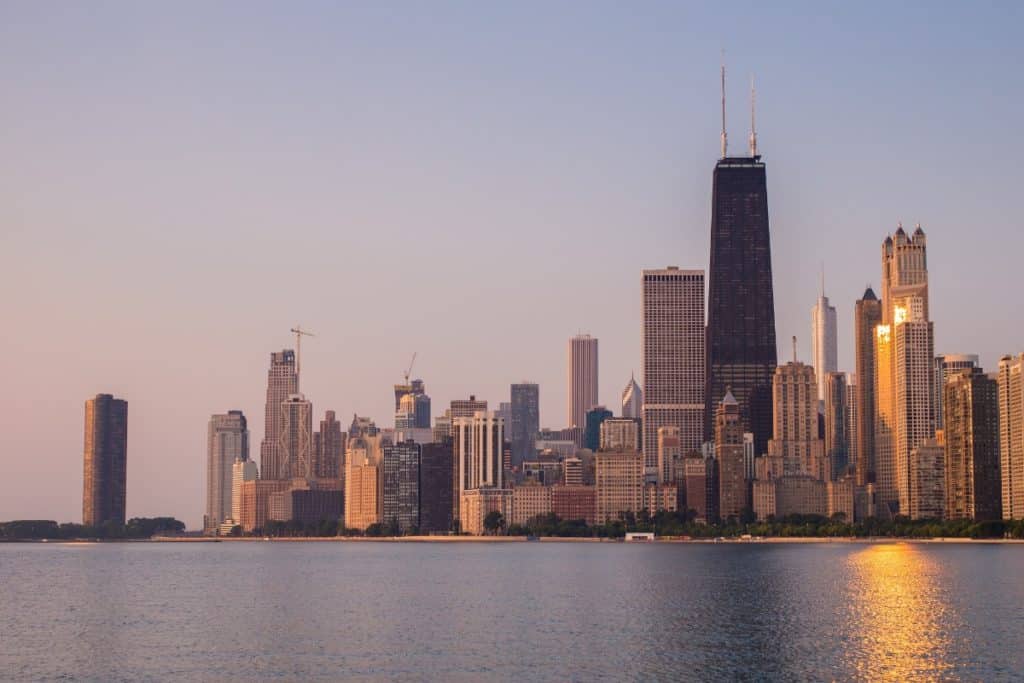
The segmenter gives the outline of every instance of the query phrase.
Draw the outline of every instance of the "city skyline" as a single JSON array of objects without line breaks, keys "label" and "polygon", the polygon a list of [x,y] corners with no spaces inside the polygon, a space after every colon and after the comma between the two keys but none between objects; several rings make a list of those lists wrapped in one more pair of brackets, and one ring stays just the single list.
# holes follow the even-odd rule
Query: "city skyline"
[{"label": "city skyline", "polygon": [[[313,403],[315,419],[331,408],[345,421],[354,412],[389,425],[391,393],[413,349],[422,351],[416,374],[427,382],[438,405],[471,392],[497,406],[507,396],[509,384],[527,375],[542,385],[541,426],[563,427],[564,338],[583,327],[602,340],[602,403],[614,408],[630,372],[640,368],[638,272],[668,263],[705,269],[710,188],[706,172],[717,148],[716,49],[701,45],[705,54],[681,80],[687,100],[661,101],[658,88],[644,87],[634,116],[653,115],[666,144],[642,176],[652,183],[641,196],[657,208],[632,214],[634,206],[621,207],[584,233],[577,228],[551,250],[561,269],[544,287],[562,311],[575,307],[573,314],[525,338],[504,341],[485,333],[491,313],[459,320],[457,303],[474,306],[475,294],[408,313],[387,311],[391,324],[358,325],[356,291],[371,308],[390,309],[395,290],[413,285],[411,275],[367,292],[354,287],[343,267],[336,285],[326,286],[325,274],[350,259],[314,263],[297,290],[312,294],[303,301],[288,300],[247,279],[244,301],[232,312],[216,305],[210,291],[230,291],[235,279],[218,271],[219,261],[189,255],[200,238],[190,232],[172,237],[178,223],[192,226],[191,213],[140,221],[148,204],[79,203],[96,186],[84,181],[69,190],[84,218],[68,218],[35,194],[16,187],[3,215],[4,288],[22,295],[2,305],[12,328],[38,330],[39,336],[6,334],[0,354],[14,390],[4,401],[13,428],[4,432],[0,458],[12,471],[0,489],[0,518],[42,516],[75,519],[80,489],[82,397],[108,391],[132,403],[128,516],[172,512],[196,527],[203,500],[204,426],[210,415],[237,408],[250,417],[252,435],[261,434],[266,353],[290,344],[289,325],[299,318],[321,334],[305,346],[303,391]],[[825,260],[830,276],[829,294],[839,313],[840,369],[852,371],[852,304],[868,281],[878,290],[876,242],[900,220],[911,226],[920,218],[936,245],[930,256],[936,353],[978,353],[981,367],[994,369],[1000,356],[1020,352],[1009,323],[966,305],[993,287],[1003,253],[984,266],[957,248],[957,234],[981,222],[995,225],[1001,209],[983,209],[971,197],[972,173],[997,184],[1001,160],[977,159],[952,175],[964,186],[956,191],[928,181],[929,131],[908,133],[909,119],[897,118],[874,162],[889,165],[909,162],[921,183],[861,184],[857,203],[869,205],[835,221],[822,209],[829,199],[854,202],[841,181],[856,174],[863,158],[850,159],[841,176],[817,181],[813,152],[830,149],[812,112],[792,114],[786,101],[800,81],[799,70],[753,53],[729,51],[726,58],[737,70],[758,69],[760,150],[771,164],[773,262],[780,358],[787,358],[788,337],[798,335],[802,359],[809,360],[805,313],[813,301],[815,271],[792,266]],[[213,244],[239,238],[241,261],[262,272],[271,228],[291,229],[275,212],[248,232],[250,213],[216,203],[207,190],[223,180],[208,176],[209,185],[184,183],[219,218]],[[135,254],[108,275],[89,279],[104,304],[87,310],[59,276],[70,254],[86,256],[66,273],[85,279],[104,258],[77,238],[77,232]],[[443,261],[454,279],[480,279],[509,302],[518,284],[506,271]],[[296,238],[293,247],[316,255],[315,240],[345,214],[314,192],[318,228]],[[539,243],[550,218],[536,217],[545,195],[531,185],[527,212],[511,216]],[[565,168],[567,188],[590,195],[606,188],[592,173]],[[372,252],[376,243],[351,228],[330,244]],[[456,327],[436,326],[412,339],[401,329],[442,315]],[[126,193],[139,192],[121,169],[107,165],[96,182],[124,181]],[[397,273],[410,256],[392,251],[391,260],[371,257],[372,267]],[[589,277],[587,260],[597,255],[603,268],[613,253],[615,269],[599,278]],[[51,235],[45,224],[70,241],[50,260],[43,257]],[[865,133],[843,118],[828,125],[848,140]],[[7,116],[26,127],[33,98],[29,97]],[[72,162],[93,158],[89,148],[52,154]],[[745,109],[743,86],[728,91],[735,110]],[[932,112],[941,124],[961,129],[954,114]],[[496,150],[470,164],[496,163],[509,150]],[[451,295],[453,291],[442,278],[428,300]],[[41,166],[26,163],[35,183],[50,176]],[[49,288],[24,290],[15,283],[40,281],[53,280]],[[431,221],[443,221],[452,209],[431,205]],[[459,228],[437,235],[442,247],[463,234]],[[46,434],[35,417],[41,404],[49,406]],[[1019,234],[1008,233],[1006,253],[1019,252]],[[29,161],[29,147],[15,145],[14,162]],[[24,483],[35,479],[52,483],[45,495]],[[811,233],[819,240],[812,254],[798,244]],[[502,306],[503,315],[527,316],[530,308]],[[743,141],[746,130],[730,117],[733,140]],[[82,333],[78,339],[54,333],[70,324]],[[680,74],[677,66],[658,74],[659,85]],[[160,319],[137,314],[155,300]],[[622,152],[587,139],[597,153]],[[588,297],[593,280],[602,280],[601,296]],[[987,78],[1016,79],[998,66]],[[1018,104],[996,108],[997,117],[1013,114]],[[370,224],[392,225],[399,217],[390,214]],[[586,234],[596,228],[603,238],[586,245]],[[820,194],[807,212],[801,197]],[[29,49],[12,36],[6,49]],[[266,195],[292,205],[287,193]],[[577,197],[555,211],[572,212]],[[957,144],[945,137],[943,157]],[[642,137],[624,143],[645,150]],[[488,203],[472,192],[468,204]],[[688,114],[685,121],[671,121],[681,110]],[[553,263],[538,255],[538,269]],[[456,202],[463,192],[440,195]],[[165,481],[145,481],[155,471]],[[956,277],[966,269],[978,279]],[[416,178],[398,179],[408,189]],[[935,98],[928,83],[918,88]],[[467,222],[479,207],[468,206]],[[151,111],[140,120],[155,123]]]}]

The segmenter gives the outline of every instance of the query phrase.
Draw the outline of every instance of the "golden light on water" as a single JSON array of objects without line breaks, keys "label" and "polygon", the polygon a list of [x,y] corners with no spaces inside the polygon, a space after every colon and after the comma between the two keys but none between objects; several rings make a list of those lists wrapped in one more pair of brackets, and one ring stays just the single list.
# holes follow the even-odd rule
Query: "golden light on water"
[{"label": "golden light on water", "polygon": [[946,655],[950,645],[948,635],[957,618],[944,596],[939,580],[942,570],[935,560],[913,543],[871,545],[848,559],[855,618],[854,638],[861,640],[860,647],[851,649],[857,656],[856,668],[870,680],[911,680],[945,678],[953,668]]}]

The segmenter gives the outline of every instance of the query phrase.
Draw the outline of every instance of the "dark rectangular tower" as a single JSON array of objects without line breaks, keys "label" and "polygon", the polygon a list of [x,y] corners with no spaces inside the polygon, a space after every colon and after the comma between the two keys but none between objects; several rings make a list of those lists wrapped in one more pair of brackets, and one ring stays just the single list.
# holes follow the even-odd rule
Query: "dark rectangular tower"
[{"label": "dark rectangular tower", "polygon": [[126,484],[127,402],[107,394],[99,394],[85,403],[84,465],[83,480],[83,524],[87,526],[99,526],[107,522],[124,525],[126,515]]},{"label": "dark rectangular tower", "polygon": [[765,454],[772,429],[771,388],[777,357],[765,164],[757,154],[749,157],[722,157],[715,166],[713,184],[707,338],[707,366],[705,399],[704,438],[709,441],[713,438],[715,410],[730,389],[740,407],[742,429],[753,433],[756,454]]}]

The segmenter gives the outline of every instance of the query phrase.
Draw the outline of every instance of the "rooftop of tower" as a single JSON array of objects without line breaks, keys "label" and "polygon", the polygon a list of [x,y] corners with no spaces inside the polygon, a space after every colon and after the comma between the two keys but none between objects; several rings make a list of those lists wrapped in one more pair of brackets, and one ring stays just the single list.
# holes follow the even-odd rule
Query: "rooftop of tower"
[{"label": "rooftop of tower", "polygon": [[715,166],[719,167],[763,167],[765,163],[761,161],[761,154],[753,157],[748,156],[738,157],[728,157],[720,158]]}]

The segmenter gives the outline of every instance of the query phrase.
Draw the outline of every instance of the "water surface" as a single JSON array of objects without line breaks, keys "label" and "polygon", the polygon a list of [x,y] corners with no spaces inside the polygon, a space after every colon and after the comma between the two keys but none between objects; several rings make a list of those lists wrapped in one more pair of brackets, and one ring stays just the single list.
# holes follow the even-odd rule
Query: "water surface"
[{"label": "water surface", "polygon": [[903,680],[916,679],[1010,680],[1024,675],[1024,545],[832,544],[538,544],[256,543],[0,544],[0,678],[7,680],[532,680]]}]

